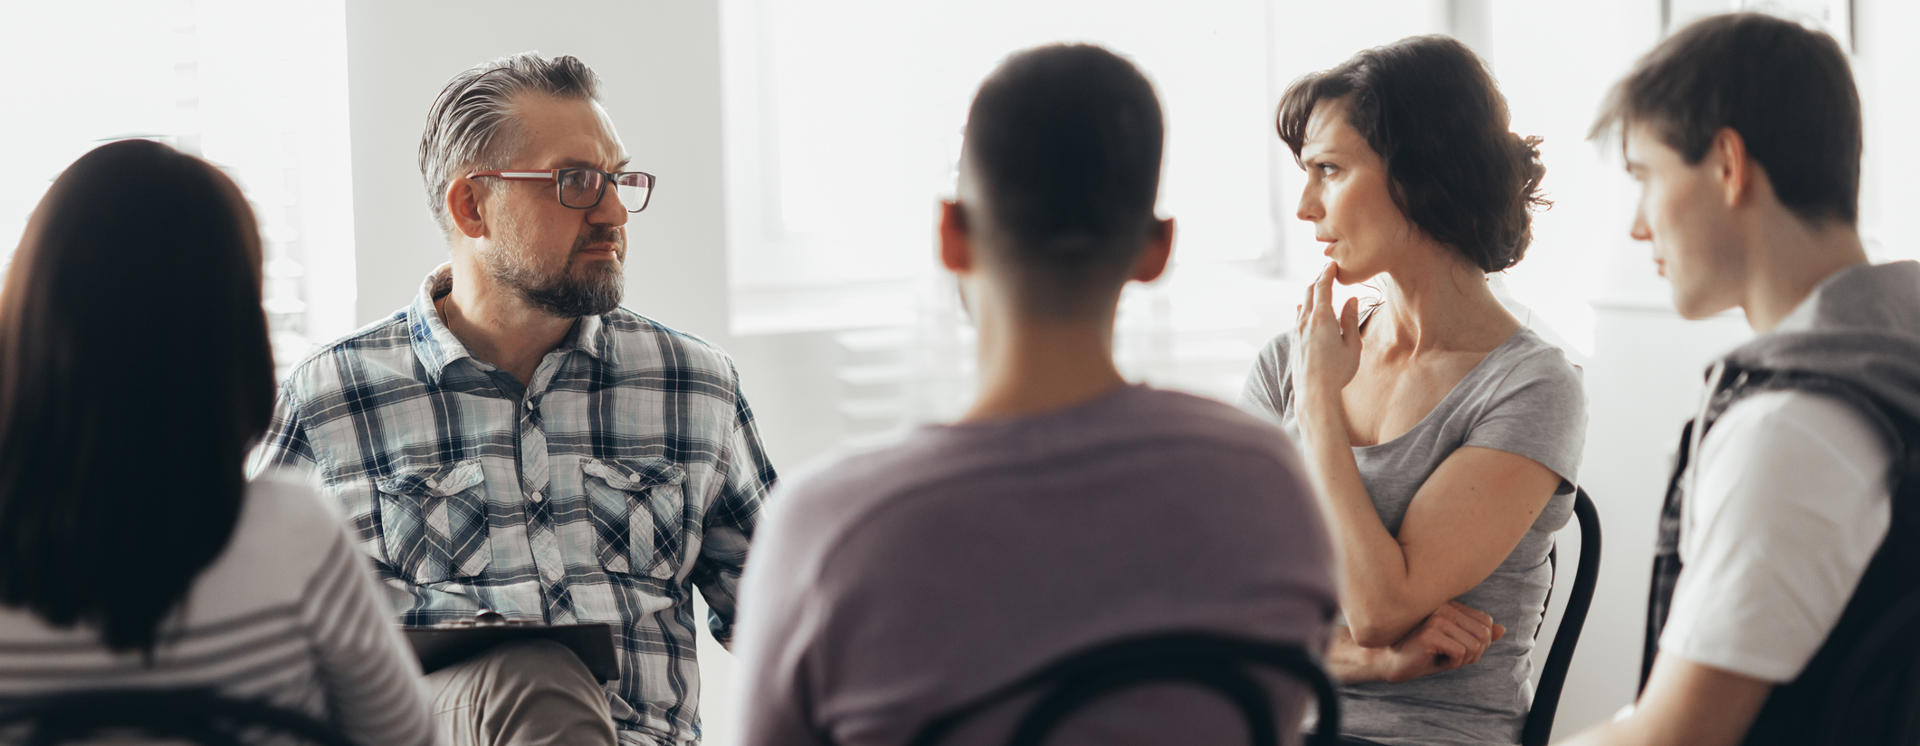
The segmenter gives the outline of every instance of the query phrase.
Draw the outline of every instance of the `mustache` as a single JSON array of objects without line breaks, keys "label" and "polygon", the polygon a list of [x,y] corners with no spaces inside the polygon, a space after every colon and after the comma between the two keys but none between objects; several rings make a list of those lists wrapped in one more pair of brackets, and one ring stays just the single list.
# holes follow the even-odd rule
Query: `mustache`
[{"label": "mustache", "polygon": [[624,254],[625,248],[625,239],[623,230],[613,227],[602,226],[591,230],[578,238],[572,248],[575,253],[585,250],[587,246],[598,243],[611,243],[617,253]]}]

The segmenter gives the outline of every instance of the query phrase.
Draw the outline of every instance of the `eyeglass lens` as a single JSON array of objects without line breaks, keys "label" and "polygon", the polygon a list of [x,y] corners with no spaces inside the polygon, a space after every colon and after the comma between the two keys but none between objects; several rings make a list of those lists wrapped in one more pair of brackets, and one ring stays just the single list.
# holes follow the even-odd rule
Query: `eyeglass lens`
[{"label": "eyeglass lens", "polygon": [[[563,169],[559,175],[559,196],[563,205],[577,209],[586,209],[596,206],[604,189],[605,173],[596,170],[582,169]],[[630,212],[640,212],[647,204],[652,186],[650,177],[646,174],[637,172],[625,172],[614,175],[617,196],[623,208]]]}]

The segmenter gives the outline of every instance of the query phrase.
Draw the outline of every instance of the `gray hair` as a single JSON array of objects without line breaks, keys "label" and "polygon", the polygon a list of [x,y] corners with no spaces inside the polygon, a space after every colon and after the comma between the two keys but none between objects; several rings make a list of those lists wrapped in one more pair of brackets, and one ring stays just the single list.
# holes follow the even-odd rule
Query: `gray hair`
[{"label": "gray hair", "polygon": [[571,55],[548,59],[535,52],[526,52],[475,65],[452,78],[440,92],[430,110],[417,154],[431,213],[445,232],[452,228],[443,197],[451,181],[470,168],[502,168],[519,147],[518,133],[512,125],[514,100],[522,93],[533,92],[566,99],[598,100],[599,78],[587,65]]}]

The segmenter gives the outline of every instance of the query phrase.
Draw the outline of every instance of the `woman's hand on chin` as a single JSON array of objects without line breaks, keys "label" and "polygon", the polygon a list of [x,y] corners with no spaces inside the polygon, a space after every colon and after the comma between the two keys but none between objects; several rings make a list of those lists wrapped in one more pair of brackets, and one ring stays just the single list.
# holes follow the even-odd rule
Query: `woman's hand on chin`
[{"label": "woman's hand on chin", "polygon": [[1340,393],[1356,374],[1361,357],[1358,298],[1350,298],[1340,310],[1334,307],[1331,289],[1338,266],[1330,262],[1309,286],[1297,320],[1289,370],[1300,402],[1305,407],[1338,406]]}]

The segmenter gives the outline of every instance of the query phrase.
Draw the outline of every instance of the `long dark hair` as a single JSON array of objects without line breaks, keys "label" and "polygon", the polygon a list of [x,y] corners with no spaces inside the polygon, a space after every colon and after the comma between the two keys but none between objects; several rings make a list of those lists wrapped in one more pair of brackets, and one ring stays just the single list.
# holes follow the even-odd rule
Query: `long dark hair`
[{"label": "long dark hair", "polygon": [[261,299],[262,251],[255,219],[236,185],[211,165],[156,142],[133,140],[101,146],[77,160],[54,182],[30,219],[0,293],[0,569],[0,604],[27,608],[54,626],[96,625],[109,649],[154,651],[162,622],[183,600],[194,579],[225,548],[236,524],[246,486],[243,459],[269,423],[274,392],[272,359]]},{"label": "long dark hair", "polygon": [[1460,42],[1444,35],[1412,37],[1361,52],[1339,66],[1299,78],[1284,92],[1275,123],[1280,137],[1298,158],[1314,107],[1320,102],[1348,99],[1349,123],[1382,159],[1388,172],[1390,197],[1403,214],[1430,237],[1455,250],[1487,272],[1503,271],[1520,261],[1531,240],[1531,210],[1551,205],[1539,192],[1545,170],[1538,153],[1539,138],[1512,134],[1508,106],[1482,61]]}]

